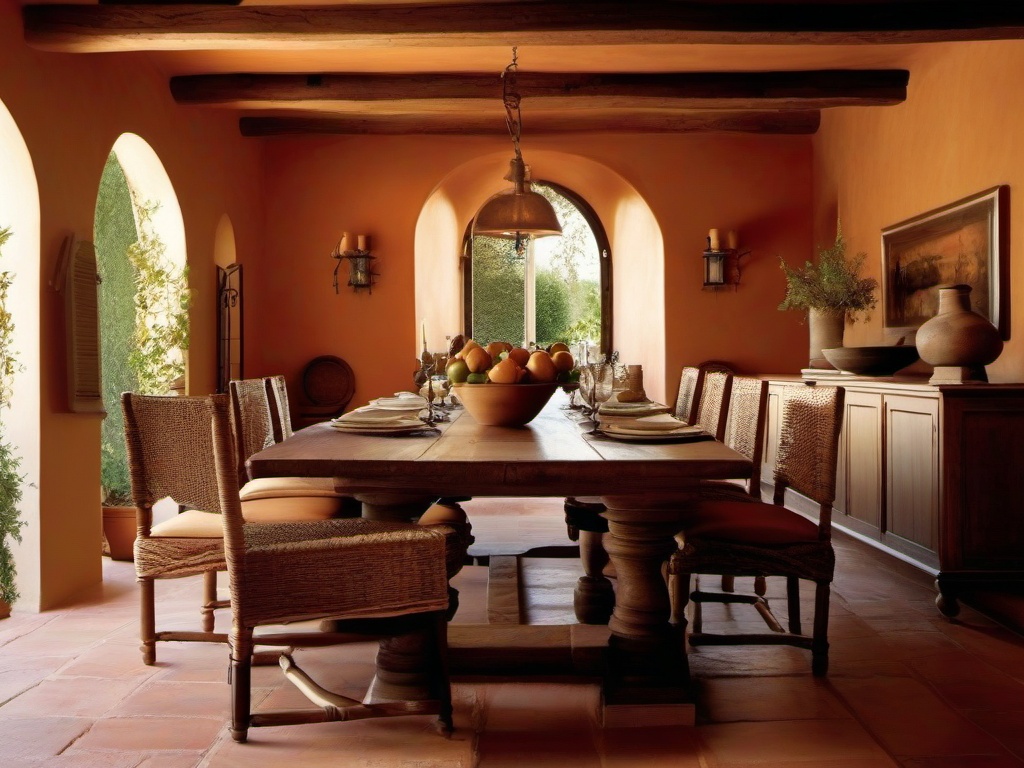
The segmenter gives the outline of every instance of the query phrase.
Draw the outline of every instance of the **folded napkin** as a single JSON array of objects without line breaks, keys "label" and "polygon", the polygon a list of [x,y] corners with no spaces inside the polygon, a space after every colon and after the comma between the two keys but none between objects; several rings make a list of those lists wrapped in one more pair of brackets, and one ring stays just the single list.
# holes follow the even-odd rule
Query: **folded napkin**
[{"label": "folded napkin", "polygon": [[598,415],[607,415],[640,417],[661,414],[668,414],[671,410],[668,406],[648,400],[649,401],[623,403],[611,401],[607,401],[601,404],[598,409]]},{"label": "folded napkin", "polygon": [[394,424],[405,423],[413,421],[418,422],[415,414],[419,409],[415,408],[412,412],[378,408],[371,406],[364,406],[333,419],[333,423],[348,425],[359,425],[390,426]]},{"label": "folded napkin", "polygon": [[598,421],[602,429],[624,429],[641,432],[666,432],[688,427],[687,423],[674,417],[667,413],[662,413],[654,415],[630,418],[622,417],[610,417],[599,414]]},{"label": "folded napkin", "polygon": [[411,393],[399,392],[393,397],[378,398],[371,401],[370,406],[381,409],[402,410],[406,411],[423,409],[427,407],[427,401],[424,397]]}]

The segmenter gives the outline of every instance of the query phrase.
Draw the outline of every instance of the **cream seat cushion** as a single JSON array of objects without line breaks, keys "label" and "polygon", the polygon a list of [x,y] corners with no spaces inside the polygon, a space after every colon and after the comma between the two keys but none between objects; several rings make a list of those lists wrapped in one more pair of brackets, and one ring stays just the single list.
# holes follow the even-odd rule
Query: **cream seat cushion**
[{"label": "cream seat cushion", "polygon": [[246,483],[239,491],[240,499],[244,502],[255,499],[264,498],[274,498],[304,496],[343,496],[336,487],[333,478],[325,477],[268,477],[255,479]]},{"label": "cream seat cushion", "polygon": [[[259,499],[242,503],[242,512],[246,522],[265,523],[326,520],[339,516],[342,508],[342,497],[320,496],[294,496]],[[223,538],[222,515],[196,510],[187,510],[154,526],[149,535],[154,538]]]}]

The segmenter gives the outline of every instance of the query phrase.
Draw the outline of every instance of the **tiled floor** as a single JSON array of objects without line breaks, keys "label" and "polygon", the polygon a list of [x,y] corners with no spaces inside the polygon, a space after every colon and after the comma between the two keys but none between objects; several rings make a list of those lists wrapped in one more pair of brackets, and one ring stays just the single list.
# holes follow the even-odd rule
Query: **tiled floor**
[{"label": "tiled floor", "polygon": [[[698,726],[600,729],[598,687],[588,683],[456,682],[456,734],[448,741],[432,732],[430,718],[413,717],[253,730],[248,745],[235,745],[227,734],[226,649],[205,644],[161,644],[156,667],[142,666],[137,648],[137,599],[131,563],[106,562],[104,585],[68,609],[39,615],[18,613],[0,624],[0,766],[185,768],[189,766],[411,768],[546,768],[691,768],[876,768],[999,768],[1024,765],[1024,639],[967,608],[954,624],[936,614],[929,577],[841,535],[836,540],[840,560],[831,607],[832,668],[826,681],[811,678],[806,653],[788,648],[701,648],[690,655],[699,691]],[[572,561],[532,560],[526,562],[526,606],[532,622],[549,623],[565,620],[577,569]],[[300,652],[304,666],[329,687],[357,695],[372,673],[374,647],[365,645]],[[200,584],[191,579],[158,584],[161,622],[194,626]],[[479,538],[491,540],[558,514],[558,502],[533,504],[514,526],[481,510],[473,514]],[[463,600],[458,621],[480,623],[485,615],[486,568],[471,565],[457,577]],[[300,702],[272,666],[254,671],[255,700],[279,705]],[[743,624],[748,618],[736,608],[730,617],[724,609],[706,615],[706,625]],[[549,524],[537,540],[557,535],[557,526]]]}]

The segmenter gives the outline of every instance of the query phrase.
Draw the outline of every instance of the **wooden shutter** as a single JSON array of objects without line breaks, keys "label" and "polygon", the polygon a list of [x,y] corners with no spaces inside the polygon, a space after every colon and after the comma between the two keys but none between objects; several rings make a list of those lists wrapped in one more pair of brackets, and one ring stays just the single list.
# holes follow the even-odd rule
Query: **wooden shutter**
[{"label": "wooden shutter", "polygon": [[65,311],[68,359],[68,385],[69,407],[72,412],[104,412],[102,396],[98,296],[98,273],[95,250],[92,243],[68,237],[65,241],[61,258],[66,267],[65,284]]}]

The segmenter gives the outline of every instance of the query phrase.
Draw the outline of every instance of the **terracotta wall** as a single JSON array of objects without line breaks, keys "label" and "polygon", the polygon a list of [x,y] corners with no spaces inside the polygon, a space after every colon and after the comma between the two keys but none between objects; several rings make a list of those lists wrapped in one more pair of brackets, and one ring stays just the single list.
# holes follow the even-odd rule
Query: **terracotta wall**
[{"label": "terracotta wall", "polygon": [[[796,314],[776,311],[785,290],[777,258],[798,261],[810,255],[811,141],[806,137],[756,137],[724,135],[526,137],[522,149],[536,176],[565,184],[604,211],[616,209],[599,181],[612,174],[648,205],[661,232],[661,244],[626,239],[614,246],[615,269],[637,272],[617,286],[616,313],[620,326],[632,335],[616,342],[633,356],[645,357],[656,373],[653,393],[674,393],[681,366],[710,358],[725,359],[744,371],[794,372],[806,362],[806,329]],[[417,312],[414,267],[417,223],[430,194],[452,171],[478,158],[511,154],[508,140],[473,137],[284,137],[266,140],[266,244],[259,267],[247,273],[247,374],[285,373],[295,394],[302,366],[315,355],[338,354],[350,362],[358,378],[355,405],[375,396],[410,387],[422,311]],[[708,228],[739,229],[742,247],[751,249],[738,291],[702,291],[702,253]],[[333,289],[330,252],[342,231],[370,233],[381,277],[371,292]],[[456,231],[445,243],[458,244],[471,213],[445,208]],[[479,198],[504,187],[501,168]],[[648,273],[652,248],[661,248],[656,278]],[[656,353],[646,348],[642,336],[661,336]],[[582,158],[571,175],[558,157]],[[430,327],[433,347],[450,331]],[[602,167],[602,173],[584,173],[585,164]],[[451,269],[457,269],[457,253],[452,253]],[[649,306],[665,307],[652,317]],[[602,221],[612,231],[616,221]]]},{"label": "terracotta wall", "polygon": [[[1018,225],[1024,214],[1024,144],[1017,139],[1024,116],[1024,92],[1019,81],[1024,68],[1024,41],[926,45],[920,48],[912,65],[907,101],[903,105],[882,109],[847,109],[828,111],[814,140],[814,242],[831,243],[838,211],[851,253],[866,252],[868,273],[880,278],[882,228],[1002,183],[1010,186],[1010,275],[1011,337],[999,359],[987,370],[992,381],[1024,381],[1024,312],[1019,308],[1024,282],[1020,266],[1024,261],[1024,228]],[[893,343],[884,331],[880,308],[868,320],[847,326],[846,345]]]},{"label": "terracotta wall", "polygon": [[[239,254],[247,258],[262,247],[260,144],[241,140],[235,119],[217,112],[186,110],[173,104],[166,77],[138,55],[63,55],[38,52],[24,46],[20,9],[13,0],[0,0],[0,98],[15,120],[31,154],[39,191],[41,251],[37,262],[15,265],[15,270],[39,270],[41,319],[38,337],[41,389],[37,420],[40,450],[38,475],[28,479],[38,487],[38,504],[24,510],[31,529],[18,555],[23,609],[48,608],[69,600],[77,591],[100,580],[99,443],[100,419],[95,415],[71,414],[66,409],[63,298],[48,287],[61,240],[68,231],[91,240],[95,200],[103,164],[116,138],[125,131],[142,136],[158,154],[175,188],[183,214],[194,299],[192,312],[191,389],[196,394],[210,391],[215,383],[215,290],[213,252],[218,220],[226,213],[234,223]],[[0,167],[6,167],[0,147]]]}]

